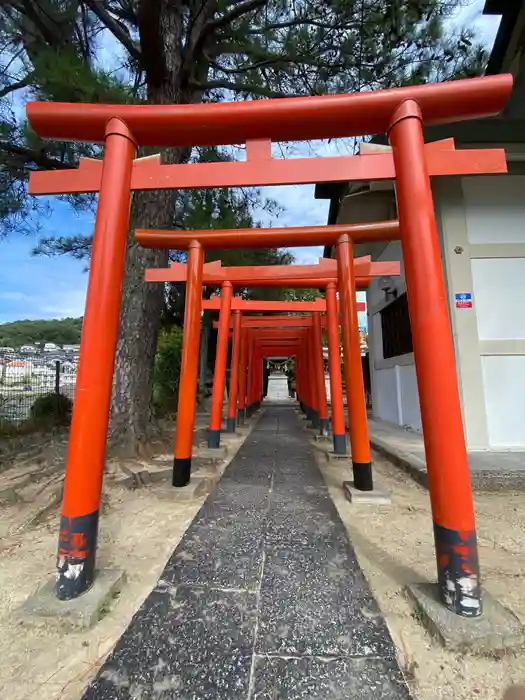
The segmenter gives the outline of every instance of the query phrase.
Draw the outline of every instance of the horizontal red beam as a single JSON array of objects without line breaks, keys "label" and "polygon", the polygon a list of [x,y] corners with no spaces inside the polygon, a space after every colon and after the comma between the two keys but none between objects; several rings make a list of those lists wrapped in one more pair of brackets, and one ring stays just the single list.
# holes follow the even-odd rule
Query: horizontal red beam
[{"label": "horizontal red beam", "polygon": [[275,141],[290,141],[357,136],[385,132],[397,107],[409,98],[418,101],[425,124],[436,124],[495,115],[504,108],[512,88],[512,75],[500,75],[488,77],[343,95],[183,105],[119,105],[41,102],[28,102],[26,109],[30,125],[41,137],[61,140],[103,142],[108,119],[119,117],[128,125],[139,145],[166,146],[185,146],[239,144],[252,139],[269,138]]},{"label": "horizontal red beam", "polygon": [[[310,315],[306,316],[263,317],[243,318],[241,324],[242,328],[248,328],[252,329],[261,328],[261,329],[268,328],[304,328],[312,326],[312,318]],[[219,324],[218,320],[213,322],[213,328],[218,328]],[[233,328],[233,321],[230,321],[230,328]]]},{"label": "horizontal red beam", "polygon": [[192,241],[198,240],[206,250],[220,250],[241,248],[295,247],[329,245],[334,245],[342,234],[350,235],[354,242],[366,242],[398,240],[400,236],[399,221],[387,221],[357,224],[293,227],[212,230],[172,231],[149,229],[135,229],[135,239],[142,247],[159,249],[186,250]]},{"label": "horizontal red beam", "polygon": [[[303,316],[257,317],[243,317],[241,322],[242,328],[293,328],[310,327],[312,324],[312,315],[305,315]],[[366,311],[366,305],[361,302],[357,302],[357,308],[358,312],[362,312]],[[327,326],[327,318],[325,314],[320,318],[322,327]],[[219,322],[214,320],[213,327],[219,328]],[[233,328],[234,322],[230,321],[230,328]]]},{"label": "horizontal red beam", "polygon": [[[328,282],[337,280],[337,264],[335,260],[327,260],[325,265],[242,266],[221,268],[214,266],[209,272],[204,265],[203,284],[216,286],[224,282],[229,282],[236,287],[272,287],[287,286],[294,287],[325,286]],[[366,278],[385,276],[398,276],[400,272],[400,262],[389,261],[372,263],[355,261],[354,268],[356,279],[362,281]],[[186,265],[181,263],[174,263],[168,268],[150,268],[145,271],[145,282],[185,282],[187,272]]]},{"label": "horizontal red beam", "polygon": [[[222,267],[219,261],[208,263],[203,266],[204,279],[213,281],[230,282],[243,281],[247,279],[260,280],[286,278],[300,279],[307,278],[324,278],[337,276],[337,263],[336,259],[322,258],[322,262],[314,264],[294,265],[264,265]],[[370,275],[375,276],[395,275],[400,273],[400,262],[371,262],[370,256],[354,259],[354,271],[356,276]],[[186,281],[187,267],[184,263],[173,262],[169,268],[153,268],[147,271],[146,275],[147,281]]]},{"label": "horizontal red beam", "polygon": [[308,329],[307,327],[300,327],[298,328],[291,328],[287,329],[277,328],[257,328],[251,329],[254,335],[255,339],[271,339],[273,340],[278,339],[280,340],[290,338],[299,338],[305,336]]},{"label": "horizontal red beam", "polygon": [[[274,312],[310,312],[315,311],[322,312],[326,312],[326,300],[323,298],[319,298],[312,302],[306,301],[275,301],[253,300],[245,300],[239,297],[232,297],[231,310],[239,310],[245,313]],[[202,300],[202,310],[220,310],[220,297],[216,296],[206,300]],[[366,304],[363,302],[357,302],[358,311],[366,312]],[[243,319],[247,317],[243,315]]]},{"label": "horizontal red beam", "polygon": [[[240,310],[244,312],[299,312],[326,311],[326,302],[324,298],[319,298],[312,302],[306,301],[275,301],[253,300],[246,300],[239,297],[233,297],[231,301],[231,310]],[[219,296],[215,296],[208,299],[202,299],[202,310],[220,310],[221,301]]]},{"label": "horizontal red beam", "polygon": [[[257,160],[252,161],[191,164],[161,165],[154,159],[132,169],[131,190],[176,189],[252,186],[269,186],[293,184],[306,184],[341,181],[371,181],[396,179],[392,152],[367,155],[316,158]],[[427,149],[427,165],[430,176],[448,176],[486,174],[499,174],[507,172],[506,157],[503,149],[487,149],[453,150]],[[29,191],[32,195],[97,192],[100,188],[102,161],[98,161],[98,167],[93,167],[93,160],[87,168],[81,163],[79,169],[30,172]]]}]

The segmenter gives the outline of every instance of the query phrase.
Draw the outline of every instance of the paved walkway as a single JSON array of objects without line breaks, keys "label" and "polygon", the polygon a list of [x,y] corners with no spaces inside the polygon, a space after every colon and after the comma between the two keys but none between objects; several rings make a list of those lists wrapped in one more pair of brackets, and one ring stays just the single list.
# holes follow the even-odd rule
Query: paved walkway
[{"label": "paved walkway", "polygon": [[[395,460],[417,481],[427,487],[428,478],[423,440],[423,436],[419,433],[369,416],[370,441],[373,447],[379,450]],[[469,451],[468,455],[472,484],[474,489],[481,490],[504,490],[523,489],[525,485],[525,452],[515,451]]]},{"label": "paved walkway", "polygon": [[256,427],[228,467],[170,559],[155,590],[146,599],[95,680],[84,693],[83,700],[166,700],[173,698],[180,700],[334,700],[356,698],[363,700],[406,700],[410,697],[394,655],[394,647],[385,624],[361,570],[294,410],[290,407],[266,408]]}]

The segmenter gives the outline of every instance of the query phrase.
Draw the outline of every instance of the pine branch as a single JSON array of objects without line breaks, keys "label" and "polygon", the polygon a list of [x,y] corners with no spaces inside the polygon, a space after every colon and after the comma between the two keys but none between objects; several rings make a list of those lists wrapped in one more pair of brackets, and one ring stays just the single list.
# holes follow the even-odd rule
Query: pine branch
[{"label": "pine branch", "polygon": [[234,68],[225,67],[213,62],[212,65],[217,70],[227,74],[243,74],[253,70],[259,70],[263,68],[269,68],[278,65],[294,64],[301,67],[308,66],[318,68],[325,68],[328,70],[334,70],[336,69],[343,70],[346,66],[344,62],[338,63],[324,63],[318,58],[310,58],[295,55],[293,56],[276,56],[267,58],[256,63],[245,65],[241,65]]},{"label": "pine branch", "polygon": [[26,87],[31,84],[34,76],[34,72],[31,72],[22,79],[5,87],[2,89],[0,89],[0,99],[13,92],[20,89]]},{"label": "pine branch", "polygon": [[239,3],[236,7],[217,18],[206,22],[193,44],[191,52],[191,60],[195,61],[206,43],[207,39],[219,29],[230,24],[241,16],[266,5],[269,0],[247,0],[244,2]]},{"label": "pine branch", "polygon": [[236,19],[244,15],[267,4],[269,0],[247,0],[236,5],[236,7],[214,20],[207,22],[202,31],[206,35],[217,30],[217,29],[230,24]]},{"label": "pine branch", "polygon": [[249,93],[265,97],[282,98],[292,97],[297,95],[290,93],[284,93],[260,86],[251,84],[240,83],[236,83],[223,80],[214,80],[203,83],[190,82],[188,86],[193,90],[198,90],[207,91],[217,89],[222,89],[229,90],[240,93]]},{"label": "pine branch", "polygon": [[298,17],[298,18],[284,22],[264,25],[260,27],[244,30],[244,34],[260,34],[265,32],[287,28],[291,28],[303,25],[313,26],[321,29],[334,30],[340,29],[351,30],[358,29],[360,25],[358,23],[344,24],[335,24],[332,22],[323,22],[314,20],[307,17]]},{"label": "pine branch", "polygon": [[102,0],[84,0],[86,4],[104,25],[113,35],[127,50],[134,59],[140,62],[141,58],[141,53],[139,47],[134,41],[124,25],[113,17],[103,6]]},{"label": "pine branch", "polygon": [[0,153],[3,152],[20,160],[26,165],[33,163],[39,167],[47,169],[67,169],[71,168],[71,164],[63,162],[58,159],[48,155],[42,151],[14,144],[4,141],[0,141]]}]

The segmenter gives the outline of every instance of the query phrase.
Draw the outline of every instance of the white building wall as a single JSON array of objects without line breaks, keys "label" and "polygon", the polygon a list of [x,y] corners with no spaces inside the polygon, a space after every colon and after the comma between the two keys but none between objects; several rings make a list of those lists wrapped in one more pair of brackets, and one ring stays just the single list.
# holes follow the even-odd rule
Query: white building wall
[{"label": "white building wall", "polygon": [[462,186],[465,209],[468,249],[471,266],[472,288],[477,338],[466,337],[465,342],[472,344],[477,341],[481,374],[481,384],[478,393],[482,397],[486,415],[488,449],[525,449],[525,422],[522,417],[525,406],[525,196],[525,174],[510,174],[506,176],[474,177],[463,178]]},{"label": "white building wall", "polygon": [[[374,280],[367,291],[367,299],[370,365],[372,392],[372,413],[376,417],[398,425],[407,426],[421,432],[421,420],[413,353],[391,358],[384,358],[383,352],[380,311],[392,301],[386,300],[384,292],[380,288],[379,281]],[[406,291],[401,245],[399,241],[389,243],[376,260],[400,261],[401,265],[401,274],[394,282],[399,295]]]},{"label": "white building wall", "polygon": [[[525,164],[510,163],[508,175],[454,178],[435,178],[433,190],[455,351],[459,390],[467,445],[470,450],[525,449],[525,279]],[[367,291],[367,297],[373,416],[421,431],[421,421],[413,355],[384,359],[382,352],[380,310],[388,303],[375,280]],[[375,260],[402,260],[400,242],[391,242]],[[472,294],[472,308],[456,308],[456,294]],[[400,294],[406,289],[403,268],[396,284]]]}]

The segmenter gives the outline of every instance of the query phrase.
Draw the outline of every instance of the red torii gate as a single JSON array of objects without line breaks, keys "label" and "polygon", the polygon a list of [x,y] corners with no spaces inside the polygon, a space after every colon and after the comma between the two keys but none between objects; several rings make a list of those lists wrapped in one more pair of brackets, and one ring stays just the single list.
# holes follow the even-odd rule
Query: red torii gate
[{"label": "red torii gate", "polygon": [[[329,328],[329,352],[331,392],[335,427],[333,431],[334,451],[338,454],[346,454],[346,445],[340,372],[340,364],[337,329],[332,335]],[[313,301],[271,301],[245,300],[239,297],[231,297],[230,312],[294,312],[323,312],[327,310],[327,301],[321,297]],[[236,416],[233,407],[229,402],[227,420],[227,430],[233,432],[236,422],[243,424],[246,414],[246,376],[247,358],[246,335],[241,335],[238,406]],[[218,336],[213,386],[213,392],[221,397],[212,402],[212,407],[219,403],[210,422],[210,430],[221,430],[212,426],[219,425],[222,417],[222,399],[224,392],[224,384],[222,378],[225,372],[227,347],[221,350],[223,346]],[[280,319],[286,320],[287,327],[313,324],[312,316],[259,317],[250,318],[243,316],[241,322],[241,330],[245,329],[256,323],[261,326],[266,323],[272,326]],[[221,311],[222,295],[202,300],[201,309]],[[230,375],[229,397],[234,397],[235,375]],[[357,312],[366,311],[365,303],[357,302]],[[212,436],[208,443],[210,447],[217,443],[217,438]],[[328,325],[325,315],[320,319],[323,327]],[[224,295],[224,286],[231,284],[225,281],[221,289]],[[221,321],[213,323],[219,330]],[[230,328],[234,328],[234,322],[230,321]],[[228,302],[224,302],[226,310]],[[339,383],[335,376],[339,375]],[[340,409],[338,398],[340,394]]]},{"label": "red torii gate", "polygon": [[[219,261],[203,264],[202,284],[221,285],[220,322],[208,438],[210,447],[219,447],[222,418],[229,324],[233,287],[283,286],[332,287],[334,295],[338,276],[338,263],[322,257],[317,264],[273,266],[223,267]],[[353,260],[348,258],[347,265],[352,270],[347,284],[352,290],[346,298],[343,289],[339,289],[342,296],[341,311],[345,358],[345,371],[347,388],[352,387],[352,392],[346,391],[355,488],[362,490],[372,490],[373,484],[364,387],[362,373],[355,289],[369,284],[371,278],[386,275],[399,275],[400,267],[398,262],[371,262],[370,255]],[[185,485],[189,481],[191,470],[192,438],[195,418],[196,381],[192,378],[197,374],[196,360],[200,335],[192,330],[189,324],[185,324],[183,346],[189,348],[181,364],[181,382],[177,420],[173,481],[174,485]],[[237,324],[240,311],[235,311],[233,338],[232,365],[227,420],[227,431],[235,430],[237,412],[237,366],[240,355],[240,328]],[[181,282],[188,278],[189,266],[173,262],[169,268],[152,268],[145,271],[146,282]],[[313,425],[326,434],[328,423],[326,397],[320,402],[322,415],[307,404]],[[334,450],[342,452],[345,432],[344,421],[338,421]],[[175,249],[179,244],[179,231],[164,232],[163,240]],[[315,341],[321,353],[321,330],[319,312],[315,312]],[[263,229],[257,229],[247,233],[248,243],[251,236],[258,236]],[[149,237],[142,231],[140,240],[149,244]],[[201,290],[197,288],[191,298],[201,297]],[[192,232],[198,243],[200,232]],[[217,231],[214,236],[220,239],[223,231]],[[338,385],[333,388],[338,399]],[[316,364],[313,372],[320,370]],[[232,232],[224,231],[226,237]]]},{"label": "red torii gate", "polygon": [[[130,193],[135,189],[268,185],[395,178],[402,243],[434,527],[440,596],[445,605],[462,616],[481,615],[479,573],[474,514],[446,297],[429,175],[507,172],[504,151],[470,151],[424,147],[422,123],[429,125],[496,115],[505,105],[512,89],[512,76],[503,75],[348,95],[187,105],[129,105],[29,103],[26,108],[30,124],[39,136],[59,140],[91,141],[105,144],[103,164],[88,160],[75,170],[30,174],[30,194],[99,192],[99,196],[66,473],[57,566],[57,595],[63,599],[77,597],[93,583],[100,499],[129,216]],[[302,140],[356,136],[387,132],[393,153],[321,159],[276,160],[271,157],[271,141]],[[247,144],[247,162],[164,166],[154,159],[133,160],[138,146],[186,146],[236,144]],[[337,257],[344,286],[352,257],[350,237],[342,236],[337,242]],[[202,244],[189,242],[189,269],[200,280],[203,260]],[[187,323],[198,325],[198,315],[187,313]],[[347,304],[349,291],[345,288],[340,303]]]}]

